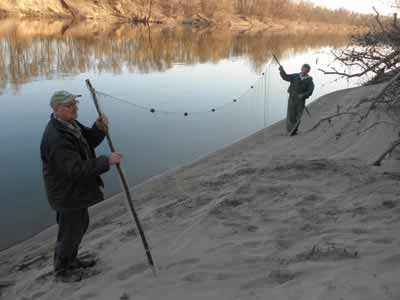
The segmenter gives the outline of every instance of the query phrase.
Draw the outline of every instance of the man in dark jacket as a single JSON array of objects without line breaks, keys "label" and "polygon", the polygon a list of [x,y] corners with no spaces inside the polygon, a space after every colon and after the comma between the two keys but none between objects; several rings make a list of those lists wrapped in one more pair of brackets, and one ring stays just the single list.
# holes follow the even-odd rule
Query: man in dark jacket
[{"label": "man in dark jacket", "polygon": [[81,280],[81,269],[94,266],[95,260],[80,260],[77,256],[79,246],[89,224],[88,206],[89,207],[103,200],[102,186],[104,186],[100,175],[108,171],[111,166],[121,162],[122,156],[118,153],[113,153],[109,156],[102,156],[96,157],[94,149],[104,140],[108,124],[105,114],[98,118],[91,128],[85,127],[77,121],[78,102],[76,98],[81,96],[71,94],[66,91],[59,91],[53,94],[50,102],[53,112],[43,135],[41,143],[41,157],[43,165],[43,174],[48,201],[57,214],[58,232],[54,256],[54,268],[56,279],[66,282],[72,282]]},{"label": "man in dark jacket", "polygon": [[279,68],[281,77],[286,81],[290,82],[290,85],[288,89],[289,96],[287,114],[287,131],[291,136],[296,135],[298,130],[305,107],[305,102],[312,94],[314,90],[314,85],[312,77],[308,75],[311,69],[310,65],[306,64],[302,66],[301,73],[290,74],[286,74],[286,73],[282,66]]}]

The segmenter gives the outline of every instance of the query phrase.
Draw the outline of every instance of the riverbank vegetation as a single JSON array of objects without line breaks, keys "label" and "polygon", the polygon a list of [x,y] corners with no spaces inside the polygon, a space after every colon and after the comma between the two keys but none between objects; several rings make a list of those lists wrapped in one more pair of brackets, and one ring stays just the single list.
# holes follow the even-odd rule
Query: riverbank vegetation
[{"label": "riverbank vegetation", "polygon": [[[332,51],[336,61],[343,63],[344,70],[339,70],[336,68],[324,69],[320,69],[324,74],[350,78],[359,78],[367,85],[382,83],[386,82],[375,96],[363,98],[352,106],[348,110],[342,111],[339,106],[336,113],[322,119],[316,124],[315,128],[325,122],[331,122],[339,118],[350,117],[350,124],[356,125],[355,130],[360,134],[364,133],[382,126],[390,127],[400,137],[400,101],[399,93],[400,83],[400,29],[397,12],[400,7],[400,1],[396,0],[393,4],[393,18],[383,17],[374,7],[376,24],[375,29],[354,39],[354,46],[348,47],[339,51]],[[384,160],[388,158],[400,145],[400,138],[397,138],[391,143],[373,163],[376,166],[380,166]],[[373,113],[380,115],[378,119],[370,120]],[[345,133],[341,131],[337,136],[341,136]]]},{"label": "riverbank vegetation", "polygon": [[332,24],[344,24],[358,26],[368,26],[372,20],[372,16],[358,13],[343,9],[333,10],[319,6],[307,1],[277,0],[223,0],[219,1],[209,0],[173,0],[169,1],[157,0],[140,0],[146,2],[150,8],[152,3],[158,5],[166,16],[175,16],[181,14],[188,16],[198,14],[202,14],[209,18],[213,18],[221,14],[231,14],[247,17],[254,17],[261,21],[266,21],[272,18],[303,22],[324,22]]},{"label": "riverbank vegetation", "polygon": [[130,0],[122,1],[100,0],[50,0],[37,3],[33,0],[3,0],[0,4],[0,15],[9,15],[23,17],[88,19],[105,19],[125,21],[136,23],[160,23],[168,25],[190,25],[194,27],[204,27],[214,25],[234,26],[248,24],[252,27],[267,27],[289,21],[294,22],[287,26],[294,27],[296,23],[314,23],[337,24],[359,27],[365,27],[370,24],[373,16],[352,12],[344,9],[330,10],[305,1],[283,0],[170,0]]}]

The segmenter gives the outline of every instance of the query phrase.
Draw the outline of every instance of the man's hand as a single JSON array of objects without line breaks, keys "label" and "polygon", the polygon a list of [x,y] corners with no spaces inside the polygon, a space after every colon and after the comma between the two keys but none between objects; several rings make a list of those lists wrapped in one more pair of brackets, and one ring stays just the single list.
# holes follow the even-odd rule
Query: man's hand
[{"label": "man's hand", "polygon": [[120,164],[122,160],[122,154],[114,152],[109,156],[109,164],[110,166],[118,164]]},{"label": "man's hand", "polygon": [[101,114],[101,115],[96,121],[96,127],[102,131],[105,132],[109,131],[108,130],[108,119],[106,115],[105,114]]}]

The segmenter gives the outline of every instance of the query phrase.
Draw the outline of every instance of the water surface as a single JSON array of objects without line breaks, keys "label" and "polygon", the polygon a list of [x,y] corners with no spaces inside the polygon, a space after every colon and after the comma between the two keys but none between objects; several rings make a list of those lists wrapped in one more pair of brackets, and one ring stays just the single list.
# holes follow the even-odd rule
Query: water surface
[{"label": "water surface", "polygon": [[[325,93],[350,86],[349,82],[343,80],[331,83],[333,78],[321,75],[316,69],[327,65],[332,58],[327,54],[332,49],[340,49],[349,43],[348,38],[334,34],[312,35],[293,35],[264,32],[250,33],[231,33],[206,29],[196,30],[181,28],[175,30],[156,27],[137,27],[125,24],[97,24],[56,21],[40,22],[7,19],[0,22],[0,100],[3,105],[0,115],[2,167],[0,171],[1,188],[0,193],[0,248],[6,247],[36,233],[54,222],[54,214],[48,207],[42,180],[39,146],[42,133],[50,115],[49,99],[54,91],[64,89],[84,95],[79,112],[80,121],[89,125],[97,115],[84,82],[88,77],[98,90],[130,102],[124,103],[109,97],[99,97],[111,123],[111,133],[118,150],[124,154],[124,161],[130,184],[134,185],[166,170],[192,161],[276,122],[285,117],[288,84],[280,80],[276,65],[270,65],[272,52],[278,55],[288,72],[297,72],[303,63],[308,62],[313,66],[312,72],[316,85],[316,91],[310,102]],[[105,176],[107,197],[119,192],[119,184],[114,172]],[[156,113],[135,107],[129,103],[156,109]],[[98,150],[99,154],[110,153],[104,143]],[[211,110],[224,104],[229,104],[221,110]],[[166,114],[158,110],[176,112]]]}]

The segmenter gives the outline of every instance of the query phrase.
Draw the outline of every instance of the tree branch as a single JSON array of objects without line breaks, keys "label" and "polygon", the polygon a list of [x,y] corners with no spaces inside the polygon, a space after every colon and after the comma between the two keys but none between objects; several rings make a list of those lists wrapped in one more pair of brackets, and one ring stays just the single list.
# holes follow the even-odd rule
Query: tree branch
[{"label": "tree branch", "polygon": [[390,54],[384,57],[380,60],[371,66],[363,70],[362,72],[356,73],[351,74],[338,72],[336,69],[332,68],[334,70],[333,72],[329,72],[322,69],[317,69],[322,72],[326,75],[335,75],[344,76],[350,78],[356,77],[360,77],[364,75],[378,67],[383,63],[385,63],[393,59],[400,54],[400,50],[395,50]]},{"label": "tree branch", "polygon": [[390,125],[396,128],[398,128],[400,125],[400,124],[395,123],[387,121],[380,121],[376,122],[369,126],[365,129],[363,130],[358,132],[359,135],[364,133],[379,125],[384,125],[382,124]]},{"label": "tree branch", "polygon": [[312,131],[316,129],[318,127],[324,122],[328,121],[329,122],[333,119],[341,116],[346,115],[356,116],[360,118],[361,121],[362,117],[361,114],[353,112],[343,112],[341,113],[337,113],[328,117],[324,118],[320,120],[310,129],[307,131]]},{"label": "tree branch", "polygon": [[379,157],[373,164],[375,166],[381,166],[382,161],[386,158],[386,156],[390,154],[394,151],[396,147],[400,145],[400,139],[394,141],[386,151],[381,155]]},{"label": "tree branch", "polygon": [[372,105],[376,104],[377,101],[383,96],[386,91],[400,76],[400,72],[399,70],[396,76],[395,76],[386,84],[384,86],[378,94],[378,95],[372,98],[365,98],[360,100],[360,102],[353,108],[358,108],[362,103],[373,101]]},{"label": "tree branch", "polygon": [[384,27],[380,20],[380,15],[379,13],[374,6],[372,7],[376,14],[376,18],[375,16],[377,22],[379,25],[382,31],[385,31]]}]

